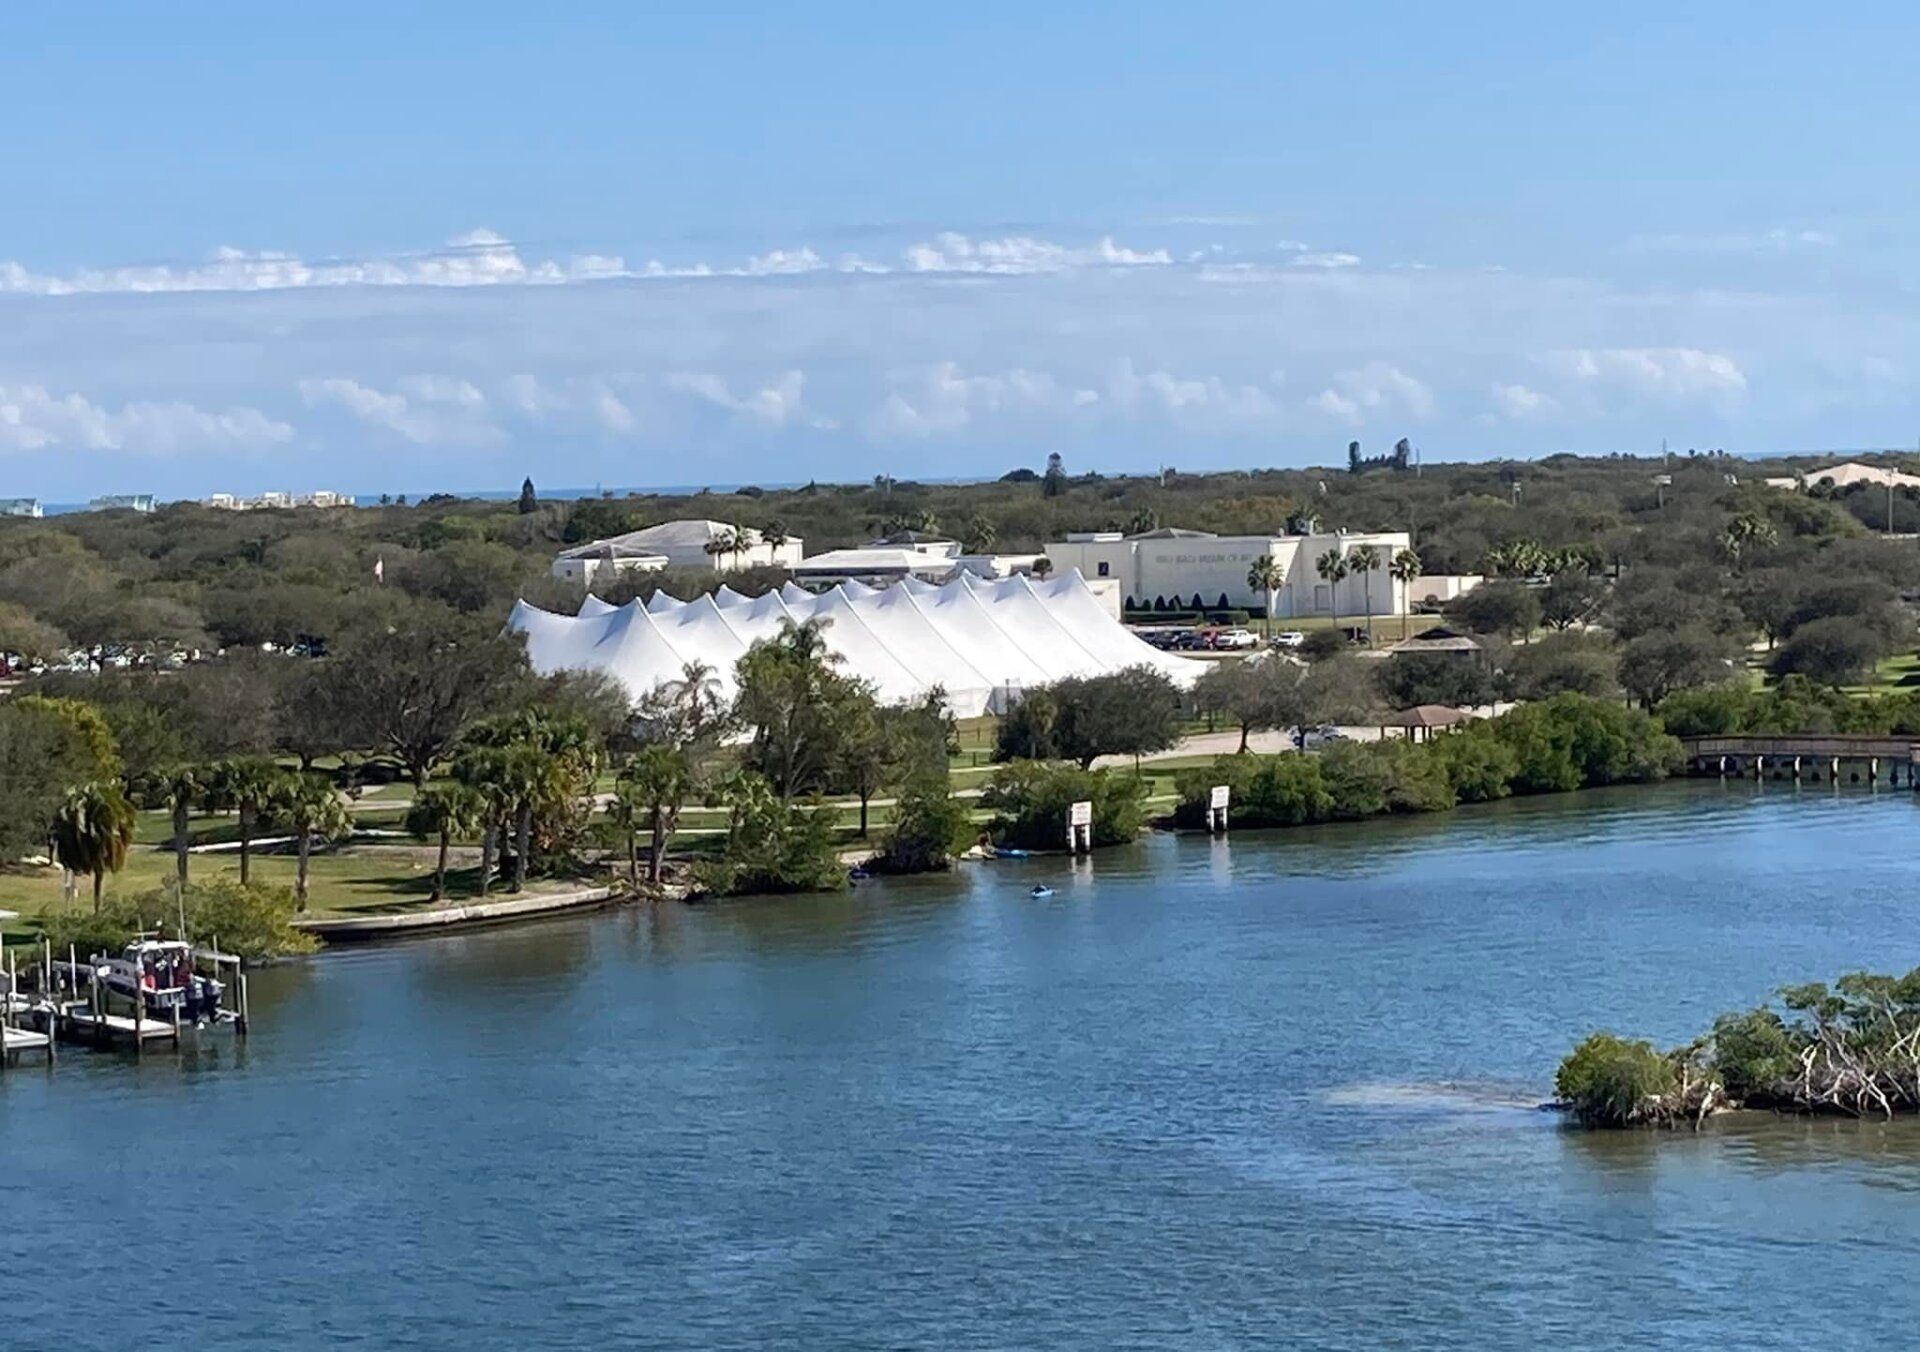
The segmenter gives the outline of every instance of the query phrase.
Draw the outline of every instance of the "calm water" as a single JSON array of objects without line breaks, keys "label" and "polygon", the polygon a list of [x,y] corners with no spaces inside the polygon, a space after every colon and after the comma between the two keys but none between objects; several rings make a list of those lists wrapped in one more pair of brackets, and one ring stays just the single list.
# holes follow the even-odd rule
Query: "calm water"
[{"label": "calm water", "polygon": [[[0,1343],[119,1349],[141,1336],[170,1347],[982,1346],[1475,1346],[1857,1346],[1920,1315],[1920,1134],[1905,1126],[1781,1123],[1726,1125],[1701,1136],[1588,1136],[1532,1110],[1569,1043],[1597,1025],[1675,1040],[1788,980],[1920,963],[1919,805],[1907,795],[1682,785],[1464,812],[1435,820],[1235,838],[1230,844],[1160,838],[1071,872],[1062,863],[999,864],[829,899],[642,910],[334,956],[257,977],[254,1037],[142,1063],[80,1054],[0,1083]],[[1060,889],[1047,903],[1024,895],[1042,877]]]}]

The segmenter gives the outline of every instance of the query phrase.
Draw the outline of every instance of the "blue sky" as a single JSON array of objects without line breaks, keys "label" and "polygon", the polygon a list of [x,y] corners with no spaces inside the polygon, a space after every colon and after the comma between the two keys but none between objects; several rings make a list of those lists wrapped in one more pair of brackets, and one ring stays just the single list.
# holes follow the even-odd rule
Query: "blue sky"
[{"label": "blue sky", "polygon": [[992,472],[1060,450],[1075,464],[1108,468],[1322,463],[1409,434],[1434,458],[1709,445],[1755,450],[1909,444],[1920,434],[1916,94],[1907,64],[1920,24],[1903,6],[1855,5],[1836,16],[1772,5],[1621,5],[1579,19],[1540,5],[1001,6],[924,14],[879,6],[331,5],[322,19],[234,5],[12,6],[0,69],[12,184],[0,197],[0,494],[336,487],[354,491],[501,488],[528,472],[552,484],[654,484]]}]

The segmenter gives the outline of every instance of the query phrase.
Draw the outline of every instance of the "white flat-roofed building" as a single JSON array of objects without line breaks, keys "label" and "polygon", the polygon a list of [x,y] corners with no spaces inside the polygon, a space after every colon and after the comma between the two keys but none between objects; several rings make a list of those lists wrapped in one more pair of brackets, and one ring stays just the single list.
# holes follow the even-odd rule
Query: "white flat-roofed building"
[{"label": "white flat-roofed building", "polygon": [[848,582],[857,582],[872,586],[883,586],[911,576],[927,582],[940,582],[954,574],[959,566],[956,556],[906,547],[877,545],[828,551],[805,559],[791,569],[794,580],[802,586],[822,589]]},{"label": "white flat-roofed building", "polygon": [[[1271,596],[1274,617],[1398,615],[1407,602],[1406,588],[1390,574],[1393,555],[1412,546],[1407,532],[1338,532],[1297,535],[1221,536],[1194,530],[1163,528],[1135,535],[1112,532],[1076,533],[1046,546],[1046,555],[1056,575],[1075,568],[1090,582],[1111,578],[1118,584],[1128,609],[1236,608],[1264,614],[1269,608],[1269,595],[1249,584],[1249,572],[1260,557],[1272,558],[1282,571],[1283,581]],[[1317,562],[1330,553],[1347,562],[1347,576],[1331,579],[1321,577]],[[1370,545],[1376,553],[1375,566],[1363,573],[1354,571],[1353,550]]]},{"label": "white flat-roofed building", "polygon": [[1790,476],[1774,476],[1762,480],[1766,486],[1785,489],[1810,488],[1823,486],[1842,490],[1861,484],[1890,488],[1920,488],[1920,477],[1893,469],[1856,462],[1845,462],[1831,466],[1810,470]]},{"label": "white flat-roofed building", "polygon": [[36,518],[43,518],[44,512],[41,501],[36,498],[0,498],[0,516]]},{"label": "white flat-roofed building", "polygon": [[623,574],[657,571],[669,566],[668,556],[622,545],[616,540],[596,542],[567,551],[556,558],[550,570],[553,577],[589,588],[598,581]]},{"label": "white flat-roofed building", "polygon": [[155,496],[151,494],[127,494],[123,495],[104,495],[93,498],[88,505],[89,511],[128,510],[144,513],[150,513],[156,510],[157,505]]},{"label": "white flat-roofed building", "polygon": [[1483,575],[1459,575],[1438,574],[1421,576],[1407,585],[1407,598],[1410,605],[1416,607],[1423,605],[1443,605],[1464,595],[1481,585],[1485,579]]},{"label": "white flat-roofed building", "polygon": [[553,570],[555,576],[564,576],[560,565],[573,557],[628,559],[656,557],[666,560],[662,566],[733,571],[759,566],[793,567],[802,561],[804,541],[796,537],[780,537],[776,544],[756,529],[703,519],[673,520],[575,547],[559,554]]}]

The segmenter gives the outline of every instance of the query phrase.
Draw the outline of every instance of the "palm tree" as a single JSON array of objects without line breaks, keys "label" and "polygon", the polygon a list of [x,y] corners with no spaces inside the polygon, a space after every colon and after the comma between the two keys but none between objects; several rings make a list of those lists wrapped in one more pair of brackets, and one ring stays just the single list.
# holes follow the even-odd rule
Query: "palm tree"
[{"label": "palm tree", "polygon": [[[512,891],[523,891],[527,879],[536,817],[547,820],[577,802],[598,769],[601,747],[591,730],[579,719],[552,716],[533,709],[492,719],[471,728],[465,736],[474,754],[468,771],[460,777],[496,797],[497,820],[510,821],[516,845]],[[490,864],[489,838],[483,836],[483,874]]]},{"label": "palm tree", "polygon": [[1272,554],[1264,554],[1252,561],[1247,576],[1248,587],[1264,594],[1265,602],[1264,625],[1267,636],[1271,639],[1271,621],[1277,593],[1285,583],[1285,568]]},{"label": "palm tree", "polygon": [[117,783],[95,781],[68,791],[51,821],[51,841],[54,858],[71,874],[90,873],[93,881],[93,908],[96,915],[100,913],[105,875],[123,868],[134,833],[137,814]]},{"label": "palm tree", "polygon": [[172,835],[171,840],[176,859],[177,885],[183,892],[189,882],[190,815],[194,804],[206,796],[209,776],[203,767],[181,764],[151,773],[140,780],[139,792],[146,805],[168,811],[171,816]]},{"label": "palm tree", "polygon": [[1389,572],[1402,586],[1403,641],[1408,637],[1410,625],[1410,609],[1411,599],[1408,589],[1422,575],[1422,564],[1418,553],[1410,548],[1404,548],[1395,553],[1389,565]]},{"label": "palm tree", "polygon": [[1345,558],[1336,547],[1323,552],[1316,560],[1316,570],[1321,578],[1330,585],[1330,611],[1336,622],[1339,614],[1337,590],[1340,580],[1347,576],[1348,566]]},{"label": "palm tree", "polygon": [[294,832],[297,844],[297,859],[295,889],[296,909],[303,912],[307,909],[311,848],[316,837],[331,842],[350,836],[353,826],[352,817],[331,782],[317,777],[291,774],[280,777],[273,786],[269,802],[273,812]]},{"label": "palm tree", "polygon": [[279,773],[271,761],[262,758],[242,757],[219,762],[212,769],[206,791],[207,805],[233,809],[237,812],[240,835],[240,881],[244,885],[250,881],[251,844],[261,812],[273,790]]},{"label": "palm tree", "polygon": [[419,840],[438,836],[438,849],[431,900],[437,902],[444,900],[451,842],[454,835],[471,832],[480,820],[484,807],[482,795],[470,785],[456,781],[430,786],[417,794],[406,816],[406,829]]},{"label": "palm tree", "polygon": [[1348,552],[1347,559],[1350,570],[1362,578],[1364,603],[1369,648],[1373,642],[1371,599],[1371,575],[1380,566],[1381,552],[1378,546],[1371,544],[1361,544],[1352,547]]},{"label": "palm tree", "polygon": [[715,559],[715,570],[724,570],[724,566],[720,561],[721,557],[732,553],[738,548],[736,538],[732,532],[723,530],[712,534],[703,545],[703,551]]},{"label": "palm tree", "polygon": [[455,759],[454,769],[455,777],[473,793],[476,806],[476,818],[481,828],[481,856],[478,891],[482,899],[488,895],[496,860],[502,825],[509,812],[511,805],[507,784],[508,774],[507,753],[503,748],[492,746],[469,746]]},{"label": "palm tree", "polygon": [[693,765],[685,753],[677,748],[657,744],[644,747],[618,778],[615,817],[626,830],[630,887],[638,884],[636,834],[643,823],[650,832],[648,880],[656,884],[661,880],[667,843],[676,828],[679,815],[694,786]]},{"label": "palm tree", "polygon": [[1052,560],[1042,554],[1034,560],[1031,566],[1031,571],[1033,575],[1044,580],[1053,570]]}]

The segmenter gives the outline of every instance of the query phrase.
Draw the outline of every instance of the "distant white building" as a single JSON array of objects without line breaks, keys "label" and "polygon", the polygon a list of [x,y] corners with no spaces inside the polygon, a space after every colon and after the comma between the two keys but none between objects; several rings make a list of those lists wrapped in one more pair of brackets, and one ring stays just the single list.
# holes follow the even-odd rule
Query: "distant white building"
[{"label": "distant white building", "polygon": [[551,570],[554,577],[587,583],[609,572],[642,571],[666,567],[697,568],[728,572],[757,566],[795,567],[802,561],[804,541],[790,536],[772,544],[755,529],[696,519],[672,521],[567,549],[557,556]]},{"label": "distant white building", "polygon": [[929,583],[942,582],[956,572],[955,555],[902,546],[870,545],[829,551],[805,559],[791,569],[794,581],[804,587],[822,590],[845,582],[857,582],[872,586],[884,586],[910,576]]},{"label": "distant white building", "polygon": [[44,517],[42,502],[36,498],[9,498],[0,500],[0,516],[38,518]]},{"label": "distant white building", "polygon": [[1845,462],[1831,466],[1807,471],[1801,475],[1768,477],[1763,482],[1769,487],[1792,490],[1802,487],[1828,486],[1837,489],[1844,489],[1859,484],[1899,488],[1920,488],[1920,476],[1858,462]]},{"label": "distant white building", "polygon": [[1407,585],[1407,598],[1410,606],[1417,607],[1424,604],[1444,605],[1473,590],[1484,582],[1484,575],[1458,575],[1436,574],[1423,575]]},{"label": "distant white building", "polygon": [[[1249,573],[1258,558],[1272,558],[1282,571],[1282,584],[1272,595],[1272,614],[1277,617],[1386,615],[1399,613],[1407,602],[1406,588],[1391,575],[1390,565],[1395,553],[1412,545],[1407,532],[1226,536],[1172,527],[1129,536],[1119,532],[1076,533],[1046,546],[1046,555],[1056,575],[1077,568],[1088,581],[1111,578],[1118,583],[1128,608],[1213,608],[1222,605],[1264,614],[1270,597],[1249,584]],[[1347,575],[1333,580],[1320,576],[1318,561],[1331,552],[1347,563]],[[1353,571],[1353,550],[1370,545],[1377,555],[1374,567],[1364,573]]]},{"label": "distant white building", "polygon": [[127,495],[104,495],[93,498],[88,505],[89,511],[128,510],[144,513],[150,513],[156,510],[156,497],[151,494],[129,494]]},{"label": "distant white building", "polygon": [[319,508],[350,507],[355,505],[355,497],[328,490],[317,490],[310,493],[298,494],[275,490],[269,490],[248,498],[226,493],[214,493],[204,500],[206,506],[219,510],[242,511],[312,507]]}]

